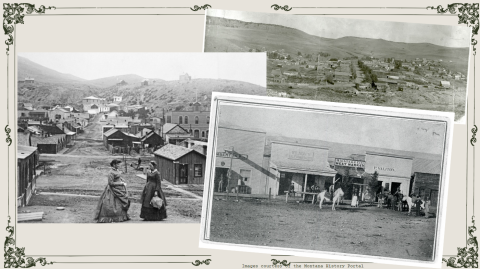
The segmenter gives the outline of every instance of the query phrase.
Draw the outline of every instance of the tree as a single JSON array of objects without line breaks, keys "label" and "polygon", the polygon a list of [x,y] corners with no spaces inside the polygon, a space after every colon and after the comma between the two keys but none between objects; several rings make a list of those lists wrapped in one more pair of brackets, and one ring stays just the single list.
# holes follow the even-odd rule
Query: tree
[{"label": "tree", "polygon": [[333,74],[328,74],[326,77],[326,81],[331,84],[334,84],[334,81]]},{"label": "tree", "polygon": [[291,60],[291,56],[289,55],[287,55],[287,60]]},{"label": "tree", "polygon": [[302,54],[299,50],[297,53],[297,56],[302,56]]},{"label": "tree", "polygon": [[394,65],[395,65],[395,69],[401,69],[402,65],[402,62],[400,61],[395,60]]}]

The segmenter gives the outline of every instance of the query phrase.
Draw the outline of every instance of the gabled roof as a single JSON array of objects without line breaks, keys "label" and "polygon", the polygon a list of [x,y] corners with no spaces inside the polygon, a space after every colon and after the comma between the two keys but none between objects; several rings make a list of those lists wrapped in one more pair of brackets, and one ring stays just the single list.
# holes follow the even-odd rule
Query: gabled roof
[{"label": "gabled roof", "polygon": [[159,136],[161,136],[156,133],[152,131],[152,132],[149,133],[145,135],[141,138],[142,143],[143,142],[149,138],[155,135]]},{"label": "gabled roof", "polygon": [[189,149],[184,147],[171,144],[168,144],[154,152],[155,155],[158,156],[166,158],[172,160],[176,160],[193,151],[199,153],[193,149]]},{"label": "gabled roof", "polygon": [[163,133],[166,134],[176,127],[177,127],[177,126],[185,131],[185,133],[187,133],[189,132],[180,126],[181,125],[170,123],[165,123],[163,126]]},{"label": "gabled roof", "polygon": [[118,131],[120,130],[113,128],[104,133],[104,136],[108,137],[113,134],[117,132]]}]

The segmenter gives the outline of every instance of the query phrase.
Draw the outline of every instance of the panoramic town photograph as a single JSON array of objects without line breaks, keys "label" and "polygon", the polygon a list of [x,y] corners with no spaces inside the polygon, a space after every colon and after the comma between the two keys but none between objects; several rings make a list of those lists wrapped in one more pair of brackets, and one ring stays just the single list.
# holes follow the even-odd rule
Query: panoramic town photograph
[{"label": "panoramic town photograph", "polygon": [[364,20],[308,15],[299,16],[280,14],[208,9],[206,19],[204,52],[262,52],[267,54],[267,91],[269,96],[395,107],[454,112],[456,122],[464,123],[471,36],[471,28],[464,25],[452,26]]},{"label": "panoramic town photograph", "polygon": [[436,250],[442,237],[439,226],[445,215],[443,188],[446,174],[444,168],[448,139],[446,125],[453,125],[453,114],[451,120],[433,119],[420,114],[415,118],[409,118],[404,114],[390,115],[360,108],[344,112],[337,107],[330,111],[327,103],[320,108],[305,109],[289,102],[267,101],[268,97],[259,98],[266,101],[265,105],[251,101],[223,99],[222,95],[217,95],[219,100],[214,154],[215,158],[211,173],[215,176],[210,179],[211,199],[207,209],[208,237],[209,242],[225,243],[247,247],[269,247],[280,250],[318,251],[341,254],[353,254],[431,262],[439,257]]},{"label": "panoramic town photograph", "polygon": [[209,134],[211,95],[213,91],[259,95],[266,95],[265,54],[177,53],[18,53],[17,63],[18,93],[17,114],[18,128],[15,137],[17,145],[18,173],[17,221],[23,223],[144,223],[150,221],[160,221],[166,223],[200,223],[207,146]]}]

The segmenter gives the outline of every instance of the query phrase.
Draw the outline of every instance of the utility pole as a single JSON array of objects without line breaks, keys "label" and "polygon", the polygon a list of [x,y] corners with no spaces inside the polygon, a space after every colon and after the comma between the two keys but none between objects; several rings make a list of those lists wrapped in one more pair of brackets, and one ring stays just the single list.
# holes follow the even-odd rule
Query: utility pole
[{"label": "utility pole", "polygon": [[[232,177],[232,170],[233,162],[234,148],[232,145],[230,152],[231,152],[230,161],[230,167],[227,173],[227,200],[229,199],[230,185],[230,181]],[[227,150],[226,150],[227,152],[229,151]]]}]

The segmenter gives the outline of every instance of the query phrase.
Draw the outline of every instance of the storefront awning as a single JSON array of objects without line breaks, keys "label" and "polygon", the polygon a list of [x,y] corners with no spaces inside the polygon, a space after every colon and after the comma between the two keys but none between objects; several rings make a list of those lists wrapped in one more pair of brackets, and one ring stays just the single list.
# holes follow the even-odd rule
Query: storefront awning
[{"label": "storefront awning", "polygon": [[277,165],[271,161],[270,162],[270,167],[283,172],[297,173],[304,174],[316,175],[325,176],[335,176],[337,173],[337,171],[331,168],[322,170],[309,169],[300,167],[287,167],[279,165]]}]

